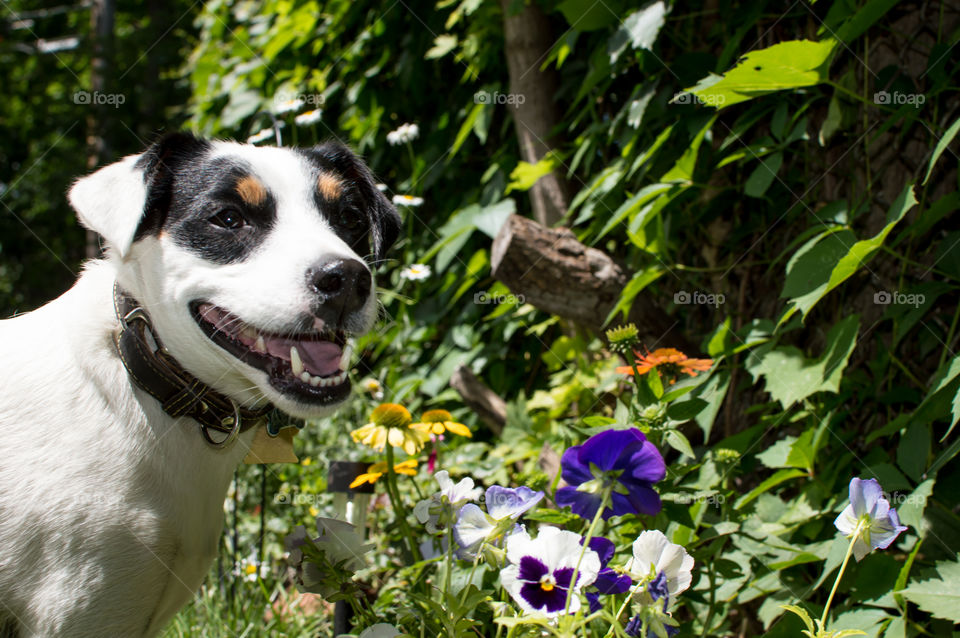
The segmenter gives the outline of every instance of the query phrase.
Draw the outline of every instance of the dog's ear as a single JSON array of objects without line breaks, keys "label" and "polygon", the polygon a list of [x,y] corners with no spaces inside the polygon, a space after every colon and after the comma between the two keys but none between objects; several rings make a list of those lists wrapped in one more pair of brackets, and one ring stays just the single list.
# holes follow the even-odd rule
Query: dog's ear
[{"label": "dog's ear", "polygon": [[370,223],[373,258],[378,262],[383,259],[388,250],[398,238],[402,225],[402,220],[395,207],[377,187],[374,177],[369,169],[349,148],[337,142],[326,142],[304,152],[313,159],[319,161],[322,166],[330,168],[351,181],[359,190],[365,202]]},{"label": "dog's ear", "polygon": [[109,247],[121,258],[126,255],[135,239],[160,228],[169,203],[174,172],[184,157],[195,155],[210,144],[188,134],[174,133],[165,136],[141,154],[129,156],[76,181],[69,191],[68,198],[83,225],[103,237]]}]

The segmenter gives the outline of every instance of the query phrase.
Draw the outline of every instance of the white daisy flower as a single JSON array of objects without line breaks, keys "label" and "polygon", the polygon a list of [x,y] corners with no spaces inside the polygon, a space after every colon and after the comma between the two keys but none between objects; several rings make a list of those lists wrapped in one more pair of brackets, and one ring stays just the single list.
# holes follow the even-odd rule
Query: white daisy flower
[{"label": "white daisy flower", "polygon": [[304,105],[304,101],[300,97],[295,97],[291,99],[282,100],[275,102],[274,108],[274,112],[278,114],[288,113],[289,112],[299,110]]},{"label": "white daisy flower", "polygon": [[263,141],[273,138],[274,134],[274,130],[271,128],[266,128],[261,130],[253,135],[247,138],[247,143],[252,144],[256,144]]},{"label": "white daisy flower", "polygon": [[409,142],[415,139],[419,136],[419,129],[417,124],[410,123],[403,124],[395,130],[388,133],[387,138],[388,143],[395,146]]},{"label": "white daisy flower", "polygon": [[266,578],[269,574],[269,567],[265,564],[260,564],[258,569],[258,563],[256,553],[241,559],[240,564],[234,570],[234,574],[241,577],[250,582],[255,582],[259,579]]},{"label": "white daisy flower", "polygon": [[310,126],[320,121],[322,114],[322,109],[314,109],[300,114],[295,117],[294,121],[297,126]]},{"label": "white daisy flower", "polygon": [[423,198],[409,195],[393,195],[392,201],[394,205],[402,206],[417,207],[421,206],[424,202]]},{"label": "white daisy flower", "polygon": [[426,279],[430,277],[432,273],[430,266],[422,264],[413,264],[400,271],[400,278],[413,281],[417,281]]}]

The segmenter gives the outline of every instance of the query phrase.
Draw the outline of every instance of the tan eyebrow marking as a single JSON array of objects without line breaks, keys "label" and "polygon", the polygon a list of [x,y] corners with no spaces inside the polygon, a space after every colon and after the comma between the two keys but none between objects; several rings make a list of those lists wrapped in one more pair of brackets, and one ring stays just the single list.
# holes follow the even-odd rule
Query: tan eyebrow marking
[{"label": "tan eyebrow marking", "polygon": [[342,192],[342,184],[338,178],[328,173],[321,173],[317,180],[317,188],[320,194],[326,199],[331,200],[338,198]]},{"label": "tan eyebrow marking", "polygon": [[237,183],[235,189],[244,201],[250,205],[259,206],[267,199],[267,191],[263,184],[256,178],[250,174],[240,179]]}]

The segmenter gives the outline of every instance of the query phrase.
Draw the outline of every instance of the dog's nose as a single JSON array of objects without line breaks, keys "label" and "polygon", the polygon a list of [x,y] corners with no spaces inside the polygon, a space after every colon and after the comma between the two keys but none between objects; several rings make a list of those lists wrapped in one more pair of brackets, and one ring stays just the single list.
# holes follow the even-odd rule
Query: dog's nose
[{"label": "dog's nose", "polygon": [[307,275],[308,288],[315,296],[314,314],[328,320],[340,321],[346,315],[363,307],[371,291],[372,281],[370,272],[362,262],[352,259],[338,259],[316,265],[308,270]]}]

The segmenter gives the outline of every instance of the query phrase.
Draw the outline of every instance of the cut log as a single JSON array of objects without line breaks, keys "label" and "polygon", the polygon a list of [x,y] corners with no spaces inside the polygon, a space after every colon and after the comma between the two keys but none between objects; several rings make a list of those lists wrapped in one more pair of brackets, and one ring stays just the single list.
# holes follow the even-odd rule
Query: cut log
[{"label": "cut log", "polygon": [[[494,240],[491,253],[491,264],[494,277],[509,287],[513,294],[542,310],[576,322],[597,331],[601,330],[608,315],[618,302],[624,288],[632,277],[632,273],[620,267],[604,252],[582,244],[568,228],[548,228],[530,219],[515,215],[507,220]],[[657,304],[646,297],[637,296],[626,319],[636,324],[645,345],[650,348],[667,346],[690,349],[689,342],[671,330],[675,324]]]},{"label": "cut log", "polygon": [[506,402],[482,382],[468,367],[461,365],[453,373],[450,380],[450,385],[459,393],[467,407],[477,413],[481,420],[488,425],[495,434],[499,435],[506,423],[507,417]]}]

